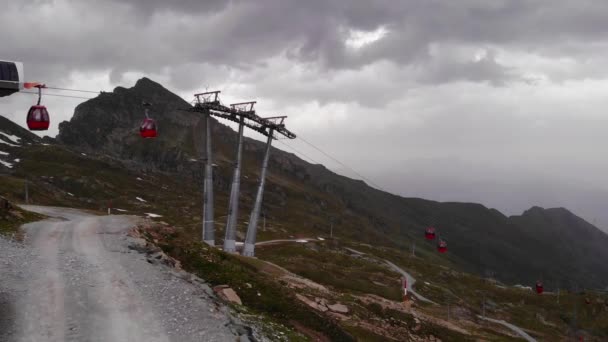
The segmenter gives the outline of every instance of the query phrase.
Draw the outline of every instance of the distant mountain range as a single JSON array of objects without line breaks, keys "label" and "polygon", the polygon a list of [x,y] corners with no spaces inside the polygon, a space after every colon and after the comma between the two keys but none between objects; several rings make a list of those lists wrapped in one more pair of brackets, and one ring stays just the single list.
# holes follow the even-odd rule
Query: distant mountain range
[{"label": "distant mountain range", "polygon": [[[408,254],[412,244],[416,243],[417,251],[432,263],[445,263],[469,271],[490,275],[509,283],[533,284],[537,279],[543,279],[550,290],[556,286],[606,288],[608,280],[608,235],[564,208],[546,209],[534,207],[517,216],[508,217],[496,210],[474,203],[438,202],[415,198],[405,198],[372,188],[362,181],[341,176],[320,165],[311,164],[290,153],[274,148],[271,153],[269,180],[264,205],[266,216],[284,225],[287,234],[326,234],[331,220],[337,236],[366,243],[398,247]],[[81,152],[105,156],[119,161],[126,169],[172,175],[186,186],[198,187],[201,182],[201,153],[203,125],[202,115],[183,111],[191,105],[157,83],[143,77],[130,89],[120,87],[80,104],[71,120],[60,124],[57,142]],[[232,129],[214,120],[213,129],[215,160],[218,165],[214,177],[218,216],[224,214],[229,189],[236,134]],[[263,143],[247,138],[244,147],[244,174],[241,200],[243,204],[240,221],[247,220],[263,151]],[[144,140],[137,135],[138,124],[143,118],[142,101],[152,102],[151,116],[159,123],[159,138]],[[448,241],[449,253],[440,256],[433,252],[435,245],[423,239],[423,229],[430,224],[436,226],[441,236]],[[1,120],[0,131],[17,132],[14,124]]]}]

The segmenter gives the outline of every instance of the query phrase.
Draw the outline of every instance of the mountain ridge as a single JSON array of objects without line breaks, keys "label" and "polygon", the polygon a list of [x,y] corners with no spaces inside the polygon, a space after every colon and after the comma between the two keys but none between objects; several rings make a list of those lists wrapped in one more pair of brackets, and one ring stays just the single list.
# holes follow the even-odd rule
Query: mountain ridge
[{"label": "mountain ridge", "polygon": [[[271,152],[269,181],[264,206],[269,215],[289,224],[294,231],[324,231],[332,219],[336,230],[349,238],[362,242],[395,246],[407,250],[414,241],[429,254],[433,247],[420,238],[425,225],[433,224],[437,226],[441,235],[449,242],[450,253],[447,259],[465,270],[481,273],[490,272],[503,281],[533,283],[544,268],[550,273],[560,274],[560,280],[579,279],[586,273],[575,269],[599,266],[580,256],[564,262],[577,266],[564,268],[575,270],[570,274],[562,274],[552,261],[567,244],[567,239],[558,239],[560,246],[545,246],[540,242],[552,239],[552,235],[556,233],[551,226],[554,215],[549,219],[538,220],[530,214],[539,211],[533,207],[521,214],[508,217],[497,210],[478,203],[442,202],[403,197],[370,187],[363,180],[356,180],[337,174],[318,164],[311,164],[290,153],[274,148]],[[201,157],[202,116],[182,111],[191,105],[152,80],[142,78],[131,88],[117,87],[113,93],[105,93],[78,106],[72,119],[61,123],[57,140],[63,144],[88,152],[109,154],[131,169],[179,174],[185,180],[200,184],[201,176],[200,164],[190,161]],[[214,152],[218,167],[214,180],[218,201],[224,203],[231,179],[231,166],[236,134],[232,129],[213,120]],[[244,205],[242,219],[246,217],[248,207],[257,185],[255,181],[263,151],[263,143],[245,138],[244,151],[244,176],[242,194]],[[151,114],[159,123],[159,138],[153,141],[140,139],[137,134],[137,126],[143,115],[141,100],[152,102]],[[573,224],[575,230],[585,235],[582,240],[596,239],[608,244],[608,235],[569,212],[561,218]],[[543,245],[549,252],[533,264],[528,261],[534,257],[536,247],[519,243],[522,239]],[[583,281],[587,286],[605,287],[608,282],[607,275]],[[601,256],[605,254],[597,245],[575,240],[582,250],[590,248]],[[564,224],[560,224],[558,234],[563,234]],[[599,269],[608,274],[608,268],[600,265]],[[218,215],[224,210],[220,203]],[[553,213],[552,209],[537,208]]]}]

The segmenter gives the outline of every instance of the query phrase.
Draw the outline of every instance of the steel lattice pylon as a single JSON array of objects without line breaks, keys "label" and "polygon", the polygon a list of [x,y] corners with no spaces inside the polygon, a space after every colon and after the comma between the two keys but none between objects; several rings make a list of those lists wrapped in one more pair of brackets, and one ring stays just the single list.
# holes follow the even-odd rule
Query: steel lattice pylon
[{"label": "steel lattice pylon", "polygon": [[245,126],[268,137],[256,197],[250,217],[244,246],[243,255],[254,256],[255,244],[257,232],[257,226],[262,205],[265,182],[272,140],[276,139],[275,134],[279,134],[291,139],[296,139],[295,134],[287,130],[284,123],[286,116],[279,116],[263,118],[258,116],[254,109],[255,101],[231,104],[229,107],[222,104],[219,99],[220,90],[196,94],[192,108],[187,109],[187,111],[205,114],[206,123],[205,146],[205,170],[203,196],[203,240],[210,245],[214,245],[215,241],[214,231],[213,198],[211,134],[211,116],[228,120],[239,124],[232,183],[229,204],[224,245],[224,250],[228,252],[236,252],[236,236],[239,202],[243,131]]}]

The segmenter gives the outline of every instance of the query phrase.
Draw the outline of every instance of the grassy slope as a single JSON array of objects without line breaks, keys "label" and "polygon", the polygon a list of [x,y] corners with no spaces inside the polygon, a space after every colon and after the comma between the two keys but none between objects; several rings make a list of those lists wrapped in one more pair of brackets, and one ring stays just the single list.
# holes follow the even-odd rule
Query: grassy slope
[{"label": "grassy slope", "polygon": [[34,222],[40,220],[44,218],[44,216],[21,209],[17,207],[13,207],[10,211],[2,210],[0,208],[0,235],[11,235],[19,237],[19,227],[27,223]]},{"label": "grassy slope", "polygon": [[[429,308],[435,317],[447,317],[446,302],[462,307],[476,315],[482,313],[483,298],[486,298],[486,312],[489,317],[503,319],[524,328],[542,334],[542,339],[557,339],[566,335],[571,328],[574,308],[578,306],[577,323],[580,328],[596,336],[603,338],[608,338],[608,294],[590,292],[584,293],[569,293],[562,290],[558,304],[556,294],[548,293],[539,296],[531,291],[508,287],[502,288],[491,282],[469,274],[453,271],[442,265],[432,264],[425,257],[413,257],[388,248],[373,248],[357,245],[357,249],[394,262],[409,271],[420,280],[416,284],[417,291],[435,301],[443,304],[440,309]],[[586,304],[586,299],[590,300],[592,304]],[[543,319],[549,323],[544,325]]]},{"label": "grassy slope", "polygon": [[[195,243],[200,235],[200,193],[197,185],[188,184],[167,175],[134,173],[116,164],[91,158],[58,146],[34,145],[13,152],[23,162],[16,164],[14,175],[0,178],[0,193],[14,200],[23,199],[24,177],[30,179],[30,195],[35,204],[60,205],[99,210],[104,208],[108,200],[112,200],[113,206],[137,214],[150,212],[163,215],[161,219],[180,227],[179,238],[169,239],[162,247],[183,262],[186,268],[200,275],[213,284],[228,284],[236,288],[248,307],[256,314],[264,314],[272,320],[285,324],[298,323],[329,336],[346,336],[344,330],[364,341],[372,338],[369,331],[345,324],[339,328],[302,306],[294,306],[293,292],[272,281],[261,265],[250,259],[243,259],[204,249]],[[323,202],[325,208],[344,213],[334,231],[343,243],[377,256],[391,260],[412,272],[414,276],[432,284],[427,286],[422,280],[416,285],[420,293],[444,304],[448,300],[465,308],[474,315],[480,313],[482,293],[496,304],[496,309],[488,308],[488,316],[505,319],[547,337],[564,336],[568,331],[575,302],[579,304],[576,323],[596,336],[605,337],[608,330],[608,314],[603,305],[595,302],[600,296],[593,297],[593,305],[580,305],[581,297],[573,294],[561,297],[559,306],[553,296],[536,296],[521,290],[499,288],[470,275],[449,271],[459,262],[450,255],[440,256],[432,252],[433,245],[417,244],[417,258],[408,257],[410,251],[387,247],[371,248],[360,244],[361,227],[369,224],[324,193],[315,192],[304,194],[297,184],[287,183],[281,176],[273,175],[270,182],[282,185],[280,189],[269,188],[270,193],[282,191],[285,195],[267,196],[267,205],[280,207],[278,200],[283,197],[289,198],[282,210],[275,210],[276,215],[268,219],[266,231],[261,230],[259,240],[297,236],[327,236],[327,221],[322,208],[310,204]],[[303,246],[259,248],[258,255],[285,267],[291,271],[336,289],[345,301],[353,295],[370,293],[394,300],[398,298],[398,275],[363,259],[353,259],[340,252],[340,246],[326,241],[316,251]],[[392,318],[407,327],[407,318],[357,304],[352,300],[362,316]],[[227,199],[219,190],[216,206],[218,236],[223,236],[223,223]],[[475,332],[491,340],[509,340],[491,326]],[[240,229],[243,234],[250,207],[250,199],[245,198],[241,207]],[[423,308],[431,315],[445,318],[447,311],[443,305],[439,308]],[[246,173],[245,186],[255,187],[255,173]],[[427,329],[441,335],[450,336],[442,327],[429,325]],[[535,313],[540,314],[556,328],[540,323]],[[219,172],[229,172],[229,165],[219,161]],[[138,196],[146,199],[145,203],[135,200]],[[253,288],[243,287],[244,283],[251,283]]]}]

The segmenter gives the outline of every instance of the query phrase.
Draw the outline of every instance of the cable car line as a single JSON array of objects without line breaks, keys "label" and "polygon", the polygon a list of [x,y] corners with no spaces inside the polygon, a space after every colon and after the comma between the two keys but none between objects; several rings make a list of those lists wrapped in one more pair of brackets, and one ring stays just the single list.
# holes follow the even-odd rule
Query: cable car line
[{"label": "cable car line", "polygon": [[45,87],[42,85],[37,85],[38,91],[38,99],[37,104],[31,106],[27,114],[26,120],[29,130],[34,131],[44,131],[48,130],[50,123],[50,119],[49,114],[46,107],[41,104],[42,96],[42,89]]},{"label": "cable car line", "polygon": [[364,176],[355,170],[351,167],[340,161],[336,158],[323,151],[321,148],[317,147],[311,143],[301,137],[301,135],[298,135],[298,138],[310,146],[323,154],[334,161],[335,162],[348,169],[377,188],[378,189],[387,192],[387,191],[368,178]]},{"label": "cable car line", "polygon": [[79,92],[86,93],[90,93],[99,94],[103,92],[99,91],[95,91],[76,89],[65,88],[55,87],[50,87],[48,86],[45,88],[49,89],[66,91]]},{"label": "cable car line", "polygon": [[311,161],[316,164],[321,164],[312,158],[298,150],[291,146],[281,141],[281,140],[285,140],[283,139],[279,139],[278,142],[285,146],[289,148],[297,154]]},{"label": "cable car line", "polygon": [[[45,96],[49,96],[62,97],[68,98],[87,99],[92,99],[94,98],[87,97],[75,96],[71,95],[53,94],[45,94]],[[37,92],[23,91],[21,91],[17,93],[24,94],[38,94]]]},{"label": "cable car line", "polygon": [[144,108],[144,119],[140,126],[140,136],[145,139],[152,138],[157,138],[157,125],[154,119],[150,118],[149,113],[149,109],[151,106],[151,104],[145,102],[141,104]]},{"label": "cable car line", "polygon": [[[300,136],[299,138],[305,143],[340,165],[344,167],[352,172],[378,189],[385,191],[383,188],[348,165],[342,162],[325,151],[304,139]],[[145,117],[146,126],[142,121],[142,126],[140,126],[140,133],[144,135],[143,130],[147,131],[151,135],[157,136],[151,132],[156,130],[156,123],[152,119]],[[80,92],[84,93],[101,94],[101,91],[95,91],[79,89],[46,86],[43,88],[64,91]],[[90,100],[93,98],[72,95],[52,94],[44,94],[50,96]],[[297,153],[318,164],[321,164],[303,153],[298,151],[294,148],[282,142],[280,143],[292,149]],[[20,93],[35,94],[39,94],[36,92],[21,91]]]}]

